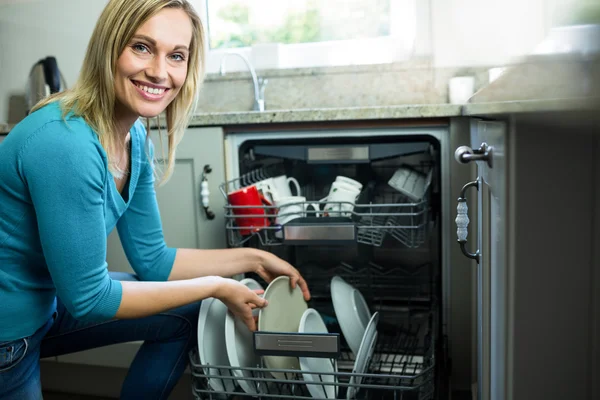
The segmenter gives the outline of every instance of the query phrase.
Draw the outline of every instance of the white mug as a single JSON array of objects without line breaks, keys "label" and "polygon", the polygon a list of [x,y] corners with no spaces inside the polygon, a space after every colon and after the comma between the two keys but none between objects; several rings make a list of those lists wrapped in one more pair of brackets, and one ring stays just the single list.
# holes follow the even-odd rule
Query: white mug
[{"label": "white mug", "polygon": [[[278,198],[296,196],[301,196],[301,191],[299,183],[295,178],[284,175],[282,175],[272,178],[272,190],[274,191],[274,195]],[[292,183],[295,189],[295,193],[293,194],[290,188],[290,183]]]},{"label": "white mug", "polygon": [[262,194],[264,196],[272,203],[274,203],[274,194],[272,190],[273,185],[274,186],[272,178],[268,178],[263,180],[262,180],[254,184],[256,187]]},{"label": "white mug", "polygon": [[[282,225],[296,218],[307,216],[306,210],[311,206],[315,208],[315,210],[319,210],[318,204],[306,203],[306,198],[302,196],[291,196],[279,198],[275,205],[278,207],[278,214],[276,218],[276,223]],[[319,216],[318,213],[309,212],[309,216]]]},{"label": "white mug", "polygon": [[[286,197],[282,197],[277,200],[276,205],[278,208],[278,213],[276,219],[276,225],[284,225],[290,221],[297,218],[304,217],[307,215],[306,210],[311,206],[315,208],[315,210],[319,210],[318,204],[306,203],[306,198],[302,196],[290,196]],[[278,237],[282,237],[281,231],[277,231],[275,235]],[[309,216],[319,216],[319,214],[310,212]]]},{"label": "white mug", "polygon": [[[265,179],[255,184],[265,197],[266,197],[272,202],[277,202],[278,199],[285,197],[300,196],[301,192],[299,182],[295,178],[284,175],[281,175],[276,177]],[[292,194],[290,187],[290,183],[294,184],[296,194]]]},{"label": "white mug", "polygon": [[340,181],[337,181],[333,183],[328,196],[320,201],[325,201],[329,202],[325,205],[324,212],[329,216],[350,216],[351,212],[354,208],[354,204],[360,195],[360,191],[357,187]]},{"label": "white mug", "polygon": [[356,187],[359,191],[362,190],[363,185],[359,182],[353,179],[343,176],[337,176],[335,182],[339,182],[343,183]]}]

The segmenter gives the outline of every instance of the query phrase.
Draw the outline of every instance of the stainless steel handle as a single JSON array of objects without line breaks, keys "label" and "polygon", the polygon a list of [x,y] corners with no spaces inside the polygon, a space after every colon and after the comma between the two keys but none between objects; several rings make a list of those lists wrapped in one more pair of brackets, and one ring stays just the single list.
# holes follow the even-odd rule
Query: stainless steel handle
[{"label": "stainless steel handle", "polygon": [[455,154],[455,158],[458,163],[466,164],[472,161],[483,161],[487,162],[488,166],[491,167],[493,166],[493,147],[486,144],[487,143],[482,143],[479,149],[475,149],[475,150],[468,146],[461,146],[456,149]]},{"label": "stainless steel handle", "polygon": [[475,253],[469,252],[466,248],[469,221],[468,212],[468,207],[466,197],[466,192],[470,187],[474,187],[479,191],[480,179],[479,176],[476,180],[468,183],[462,188],[458,201],[457,210],[457,215],[455,220],[457,227],[457,232],[458,242],[463,253],[466,257],[476,260],[479,264],[480,254],[479,248]]}]

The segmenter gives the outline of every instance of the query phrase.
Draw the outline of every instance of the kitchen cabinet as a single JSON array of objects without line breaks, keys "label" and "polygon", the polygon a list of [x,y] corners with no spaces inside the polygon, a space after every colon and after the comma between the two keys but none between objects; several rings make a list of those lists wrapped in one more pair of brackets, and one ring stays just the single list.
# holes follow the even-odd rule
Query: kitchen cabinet
[{"label": "kitchen cabinet", "polygon": [[[219,185],[225,181],[224,137],[222,128],[213,128],[191,128],[187,130],[177,150],[175,171],[169,181],[156,190],[165,239],[168,246],[179,248],[226,248],[223,211],[224,199],[219,190]],[[142,342],[129,342],[57,357],[59,362],[83,364],[101,366],[128,368]],[[116,229],[108,236],[107,251],[108,270],[133,273],[124,253]],[[209,210],[215,214],[213,219],[208,218],[201,201],[201,180],[206,176],[209,192]],[[162,152],[160,139],[157,130],[152,130],[151,134],[156,156],[160,162]],[[205,175],[204,166],[209,165],[212,171]],[[166,155],[166,138],[164,141]]]},{"label": "kitchen cabinet", "polygon": [[[485,142],[492,157],[476,156],[478,182],[477,207],[469,212],[471,220],[477,227],[476,238],[470,238],[465,247],[473,254],[477,249],[479,262],[472,262],[478,270],[477,321],[478,399],[508,400],[533,399],[600,399],[598,388],[600,328],[600,252],[597,247],[600,234],[600,200],[598,180],[600,168],[599,122],[578,115],[554,114],[520,114],[496,118],[497,121],[474,119],[471,124],[471,148],[479,150]],[[491,166],[484,158],[492,158]]]}]

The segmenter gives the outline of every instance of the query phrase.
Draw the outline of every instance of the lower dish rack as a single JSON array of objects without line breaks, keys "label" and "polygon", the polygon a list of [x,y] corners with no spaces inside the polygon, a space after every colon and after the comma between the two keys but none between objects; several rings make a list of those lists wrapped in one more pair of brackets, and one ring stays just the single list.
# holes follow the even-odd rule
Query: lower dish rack
[{"label": "lower dish rack", "polygon": [[[387,325],[382,325],[372,354],[363,373],[355,372],[357,363],[354,355],[349,349],[339,348],[336,356],[325,352],[320,358],[336,366],[335,372],[275,369],[265,368],[264,355],[270,354],[268,350],[262,350],[259,364],[252,368],[210,365],[201,364],[196,349],[189,353],[191,371],[193,382],[192,388],[195,398],[200,400],[211,399],[269,398],[284,399],[288,398],[307,399],[383,399],[424,400],[433,399],[435,394],[435,363],[434,312],[413,316],[404,321],[387,321]],[[320,388],[324,396],[315,396],[314,388]],[[302,357],[302,353],[291,352],[288,354]],[[280,350],[272,355],[282,355]],[[316,353],[310,353],[310,357],[316,357]]]}]

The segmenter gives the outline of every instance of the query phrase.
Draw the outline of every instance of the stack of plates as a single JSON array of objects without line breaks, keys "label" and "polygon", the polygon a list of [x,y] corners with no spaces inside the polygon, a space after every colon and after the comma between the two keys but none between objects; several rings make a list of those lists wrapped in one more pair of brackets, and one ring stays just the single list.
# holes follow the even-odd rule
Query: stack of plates
[{"label": "stack of plates", "polygon": [[[198,345],[201,364],[251,368],[261,367],[260,357],[254,354],[253,333],[218,300],[210,298],[203,301],[200,309],[198,329]],[[378,313],[371,314],[365,299],[360,292],[337,275],[331,282],[331,294],[336,316],[345,339],[355,356],[353,373],[364,374],[373,354],[377,336]],[[272,332],[329,333],[318,311],[308,307],[299,287],[291,289],[288,277],[283,276],[271,281],[264,293],[264,297],[268,302],[268,306],[254,313],[259,316],[258,331]],[[264,356],[263,360],[271,375],[277,379],[292,379],[282,372],[270,371],[274,369],[298,370],[307,383],[308,392],[315,398],[337,398],[338,386],[331,384],[337,382],[337,365],[335,361],[327,358],[275,356]],[[208,375],[213,375],[209,379],[210,386],[217,392],[234,392],[237,383],[246,393],[259,395],[260,391],[256,381],[244,378],[258,377],[250,371],[235,369],[220,370],[208,367],[203,371]],[[352,376],[347,393],[348,400],[355,397],[362,378]],[[251,279],[245,279],[240,281],[253,290],[263,289],[259,283]]]}]

